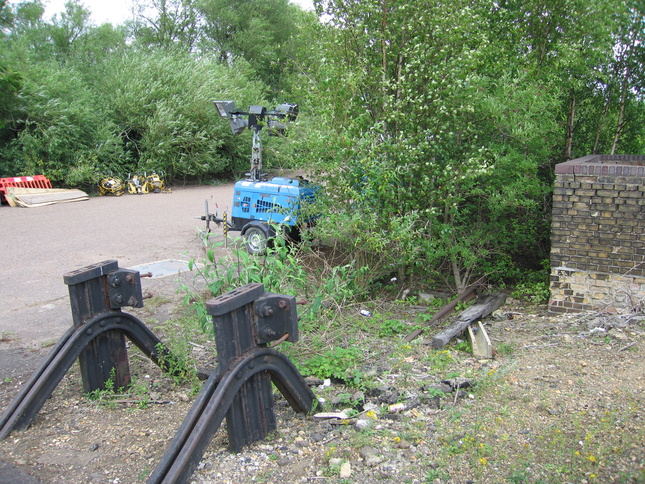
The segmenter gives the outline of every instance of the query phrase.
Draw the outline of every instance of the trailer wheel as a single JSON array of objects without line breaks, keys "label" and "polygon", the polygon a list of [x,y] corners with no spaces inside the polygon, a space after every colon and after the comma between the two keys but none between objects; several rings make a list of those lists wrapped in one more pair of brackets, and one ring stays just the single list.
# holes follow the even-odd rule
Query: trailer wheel
[{"label": "trailer wheel", "polygon": [[264,225],[252,225],[246,229],[243,235],[247,251],[252,255],[265,255],[269,237],[268,231]]}]

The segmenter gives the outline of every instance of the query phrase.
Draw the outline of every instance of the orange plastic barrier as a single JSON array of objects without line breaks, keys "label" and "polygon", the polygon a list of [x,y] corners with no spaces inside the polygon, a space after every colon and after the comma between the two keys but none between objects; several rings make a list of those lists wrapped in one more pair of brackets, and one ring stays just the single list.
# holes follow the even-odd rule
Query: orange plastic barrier
[{"label": "orange plastic barrier", "polygon": [[37,175],[33,176],[26,176],[16,177],[0,178],[0,204],[6,201],[5,196],[7,192],[7,187],[45,188],[52,188],[51,181],[43,175]]}]

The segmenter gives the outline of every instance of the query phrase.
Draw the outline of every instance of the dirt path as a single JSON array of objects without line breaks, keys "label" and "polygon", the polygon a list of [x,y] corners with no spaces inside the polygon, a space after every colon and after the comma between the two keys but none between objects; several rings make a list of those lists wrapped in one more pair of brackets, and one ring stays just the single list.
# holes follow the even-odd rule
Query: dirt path
[{"label": "dirt path", "polygon": [[[229,207],[233,188],[232,183],[218,186],[201,186],[173,188],[172,193],[94,197],[87,201],[54,205],[28,209],[14,208],[4,205],[0,209],[0,228],[2,250],[0,299],[0,378],[14,377],[26,367],[31,372],[32,360],[39,361],[41,351],[57,341],[72,324],[67,285],[63,281],[63,274],[108,259],[116,259],[121,267],[127,268],[167,259],[185,260],[201,256],[202,244],[196,234],[196,228],[205,224],[193,217],[204,212],[204,200],[208,198],[211,211],[219,204],[220,212]],[[143,279],[144,291],[164,283],[161,279]]]}]

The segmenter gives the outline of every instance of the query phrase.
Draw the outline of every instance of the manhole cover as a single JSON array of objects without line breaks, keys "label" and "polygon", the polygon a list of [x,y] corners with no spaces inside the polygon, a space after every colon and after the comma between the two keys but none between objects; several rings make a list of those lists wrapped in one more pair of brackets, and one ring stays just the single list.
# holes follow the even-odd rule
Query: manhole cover
[{"label": "manhole cover", "polygon": [[151,273],[153,278],[165,277],[166,276],[176,274],[190,270],[188,265],[189,263],[185,261],[169,259],[167,260],[144,264],[132,267],[132,269],[136,270],[141,274]]}]

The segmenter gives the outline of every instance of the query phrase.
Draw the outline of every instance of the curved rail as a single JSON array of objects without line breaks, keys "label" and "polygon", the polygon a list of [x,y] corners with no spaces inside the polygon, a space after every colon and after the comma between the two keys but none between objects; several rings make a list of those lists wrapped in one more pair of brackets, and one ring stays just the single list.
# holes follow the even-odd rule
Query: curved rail
[{"label": "curved rail", "polygon": [[0,440],[4,439],[14,430],[21,430],[27,428],[66,373],[88,344],[100,334],[114,330],[122,332],[154,362],[165,370],[163,357],[171,354],[166,347],[139,319],[129,314],[118,311],[108,311],[100,314],[89,320],[81,326],[68,330],[39,367],[25,384],[0,419]]},{"label": "curved rail", "polygon": [[295,411],[303,413],[310,411],[315,397],[299,372],[287,357],[275,350],[268,348],[261,348],[242,357],[228,370],[223,374],[216,372],[208,379],[198,397],[148,481],[149,484],[166,483],[186,483],[199,463],[207,446],[228,412],[237,393],[244,384],[255,374],[266,371],[270,372],[272,380]]}]

